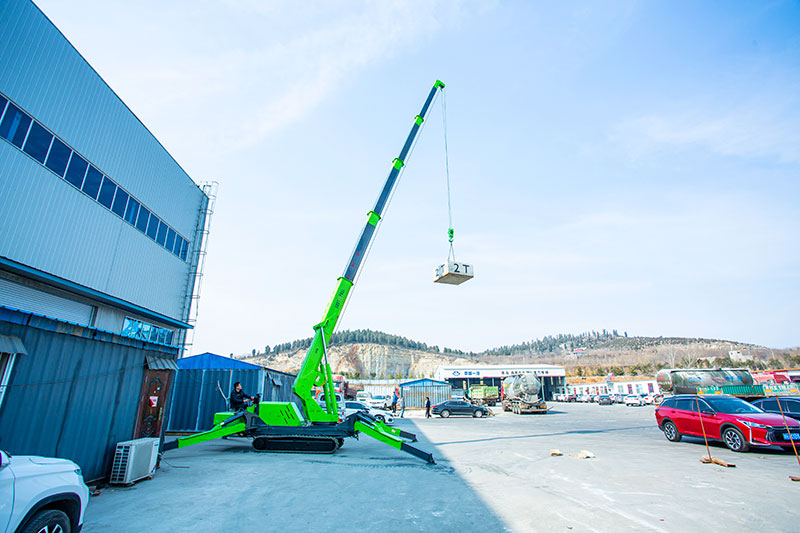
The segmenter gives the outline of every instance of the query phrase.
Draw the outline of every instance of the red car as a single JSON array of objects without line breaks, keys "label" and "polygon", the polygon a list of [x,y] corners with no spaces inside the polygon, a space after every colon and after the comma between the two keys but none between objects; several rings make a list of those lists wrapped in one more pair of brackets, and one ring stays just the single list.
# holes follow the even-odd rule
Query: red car
[{"label": "red car", "polygon": [[658,425],[669,441],[678,442],[684,435],[702,437],[704,428],[706,436],[710,439],[723,441],[734,452],[745,452],[752,446],[764,446],[775,445],[790,449],[792,441],[800,446],[800,421],[787,417],[788,432],[783,419],[780,415],[768,413],[739,398],[725,395],[704,396],[679,395],[666,398],[654,411]]}]

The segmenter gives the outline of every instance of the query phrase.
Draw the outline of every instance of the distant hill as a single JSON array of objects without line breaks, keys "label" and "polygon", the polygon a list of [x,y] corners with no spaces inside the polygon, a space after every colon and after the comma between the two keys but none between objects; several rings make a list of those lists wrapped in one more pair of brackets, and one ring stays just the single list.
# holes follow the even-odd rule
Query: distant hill
[{"label": "distant hill", "polygon": [[[661,368],[705,366],[749,366],[753,368],[782,368],[800,365],[800,350],[774,350],[761,346],[725,340],[696,338],[628,336],[627,331],[620,334],[617,330],[548,336],[522,343],[492,348],[479,352],[468,352],[453,348],[435,346],[379,331],[364,329],[335,333],[329,348],[329,358],[333,371],[354,378],[390,378],[431,377],[437,366],[468,363],[499,364],[542,363],[564,365],[570,375],[652,374]],[[287,371],[297,371],[312,341],[311,337],[266,347],[238,357],[248,361]],[[735,364],[727,357],[731,349],[752,356],[752,360]]]}]

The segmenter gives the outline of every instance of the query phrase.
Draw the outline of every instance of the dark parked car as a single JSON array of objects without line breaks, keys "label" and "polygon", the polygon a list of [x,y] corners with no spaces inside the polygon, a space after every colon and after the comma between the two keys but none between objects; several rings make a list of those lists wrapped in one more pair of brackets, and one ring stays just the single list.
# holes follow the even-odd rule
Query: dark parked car
[{"label": "dark parked car", "polygon": [[446,418],[452,415],[465,415],[472,416],[477,418],[489,415],[489,412],[487,408],[482,406],[473,405],[465,401],[457,400],[451,400],[437,404],[432,407],[432,414]]},{"label": "dark parked car", "polygon": [[725,395],[702,396],[686,395],[678,395],[664,399],[655,410],[656,421],[668,440],[678,443],[684,435],[702,437],[704,431],[709,439],[720,440],[734,452],[746,452],[750,447],[774,445],[790,448],[792,441],[800,444],[800,421],[787,417],[788,432],[781,416],[765,412],[742,399]]},{"label": "dark parked car", "polygon": [[609,395],[600,395],[597,400],[598,405],[612,405],[614,402],[613,397]]},{"label": "dark parked car", "polygon": [[780,409],[778,403],[778,398],[766,398],[753,401],[752,404],[767,412],[772,413],[781,414],[781,408],[785,416],[798,420],[800,420],[800,398],[788,397],[780,397]]}]

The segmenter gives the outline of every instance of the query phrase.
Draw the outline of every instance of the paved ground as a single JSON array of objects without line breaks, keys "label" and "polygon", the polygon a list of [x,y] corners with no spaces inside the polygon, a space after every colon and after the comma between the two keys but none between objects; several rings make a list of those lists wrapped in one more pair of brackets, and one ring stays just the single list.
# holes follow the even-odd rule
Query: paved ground
[{"label": "paved ground", "polygon": [[[169,452],[155,478],[128,488],[107,488],[89,504],[84,531],[258,531],[263,530],[314,531],[601,531],[624,530],[647,531],[728,530],[799,531],[800,483],[792,483],[787,476],[800,474],[794,455],[776,449],[736,455],[720,445],[712,446],[712,455],[737,464],[733,469],[698,463],[705,450],[701,440],[692,439],[670,444],[655,426],[652,407],[601,406],[590,404],[556,404],[550,414],[522,416],[504,413],[489,419],[452,418],[424,420],[415,411],[410,419],[398,420],[398,427],[418,433],[421,447],[433,452],[439,464],[429,465],[365,437],[358,441],[350,439],[337,454],[310,456],[253,453],[247,441],[218,441]],[[596,454],[595,459],[580,459],[575,456],[583,449]],[[560,448],[565,456],[550,457],[551,448]]]}]

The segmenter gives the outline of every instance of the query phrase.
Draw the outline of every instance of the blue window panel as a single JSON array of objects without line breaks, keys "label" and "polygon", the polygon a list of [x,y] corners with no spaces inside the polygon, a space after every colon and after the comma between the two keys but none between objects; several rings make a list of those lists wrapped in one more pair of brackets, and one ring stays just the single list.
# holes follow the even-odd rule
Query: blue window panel
[{"label": "blue window panel", "polygon": [[176,234],[174,230],[172,228],[168,228],[165,245],[166,249],[171,252],[173,250],[175,241]]},{"label": "blue window panel", "polygon": [[[85,179],[83,183],[82,189],[84,193],[96,201],[102,183],[103,177],[102,173],[93,166],[89,166],[88,170],[86,173]],[[78,157],[77,154],[73,154],[73,160]]]},{"label": "blue window panel", "polygon": [[155,239],[158,244],[164,246],[166,237],[167,231],[168,226],[162,221],[159,225],[157,234]]},{"label": "blue window panel", "polygon": [[76,153],[74,153],[70,161],[65,175],[65,179],[74,186],[79,189],[81,188],[87,169],[88,163],[80,156]]},{"label": "blue window panel", "polygon": [[6,106],[6,104],[8,101],[6,98],[1,95],[0,96],[0,117],[1,119]]},{"label": "blue window panel", "polygon": [[171,250],[174,255],[179,256],[181,247],[182,247],[182,243],[183,239],[178,235],[176,235],[176,237],[174,245],[172,249]]},{"label": "blue window panel", "polygon": [[124,219],[131,224],[136,226],[137,217],[139,213],[140,203],[132,197],[130,197],[127,207],[125,211]]},{"label": "blue window panel", "polygon": [[184,240],[183,239],[182,246],[180,252],[180,258],[185,261],[187,257],[188,249],[188,245],[189,245],[188,241]]},{"label": "blue window panel", "polygon": [[30,117],[14,105],[9,102],[7,110],[0,126],[0,136],[6,139],[19,148],[21,148],[32,120]]},{"label": "blue window panel", "polygon": [[147,236],[156,241],[156,237],[159,225],[159,221],[158,217],[151,213],[149,221],[146,232]]},{"label": "blue window panel", "polygon": [[63,178],[72,150],[57,138],[54,138],[49,154],[47,157],[46,166],[51,170],[61,177]]},{"label": "blue window panel", "polygon": [[23,150],[39,162],[43,164],[47,156],[51,143],[53,139],[53,135],[37,122],[34,121]]},{"label": "blue window panel", "polygon": [[104,176],[97,201],[106,207],[106,208],[111,209],[115,193],[117,188],[115,183],[106,176]]},{"label": "blue window panel", "polygon": [[121,217],[124,217],[129,196],[125,191],[120,188],[118,188],[113,204],[112,211]]},{"label": "blue window panel", "polygon": [[143,232],[146,232],[149,218],[151,213],[143,206],[141,206],[139,212],[138,218],[136,224],[136,228]]},{"label": "blue window panel", "polygon": [[158,342],[158,339],[159,329],[161,329],[156,327],[151,325],[150,336],[149,340],[153,342]]}]

